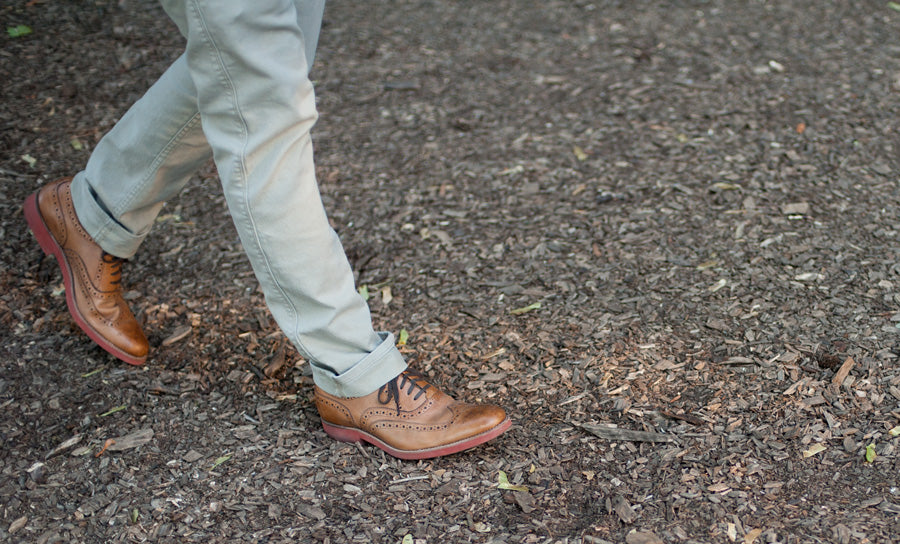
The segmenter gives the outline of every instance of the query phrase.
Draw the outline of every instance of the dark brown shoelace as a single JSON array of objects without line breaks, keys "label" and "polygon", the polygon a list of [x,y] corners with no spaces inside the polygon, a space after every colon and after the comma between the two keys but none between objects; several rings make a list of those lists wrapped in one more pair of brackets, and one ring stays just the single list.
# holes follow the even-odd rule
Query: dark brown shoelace
[{"label": "dark brown shoelace", "polygon": [[121,258],[108,253],[104,251],[101,255],[101,260],[105,263],[111,265],[110,273],[114,279],[110,282],[114,285],[119,285],[121,280],[121,270],[124,259]]},{"label": "dark brown shoelace", "polygon": [[400,402],[400,395],[402,390],[409,384],[409,388],[406,392],[407,395],[412,395],[414,391],[418,390],[412,400],[418,400],[426,391],[431,385],[422,374],[414,370],[408,369],[381,387],[378,391],[378,399],[379,403],[386,405],[394,400],[398,415],[401,413]]}]

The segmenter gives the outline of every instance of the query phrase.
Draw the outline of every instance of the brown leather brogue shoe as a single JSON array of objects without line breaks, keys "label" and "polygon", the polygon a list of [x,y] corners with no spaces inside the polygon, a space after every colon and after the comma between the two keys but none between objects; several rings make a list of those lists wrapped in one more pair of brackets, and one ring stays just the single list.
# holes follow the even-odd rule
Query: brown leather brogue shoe
[{"label": "brown leather brogue shoe", "polygon": [[27,198],[24,205],[25,216],[28,224],[45,253],[54,255],[61,269],[65,287],[66,302],[71,315],[82,330],[101,347],[126,363],[140,366],[147,359],[149,344],[140,326],[124,299],[120,283],[122,260],[103,251],[83,228],[77,218],[70,192],[71,178],[63,178],[47,185]]},{"label": "brown leather brogue shoe", "polygon": [[326,433],[337,440],[345,442],[365,441],[378,447],[393,456],[403,459],[426,459],[455,453],[483,443],[500,435],[512,425],[502,408],[492,405],[474,405],[458,402],[438,389],[417,372],[408,369],[375,392],[363,397],[342,398],[331,395],[316,387],[315,400]]}]

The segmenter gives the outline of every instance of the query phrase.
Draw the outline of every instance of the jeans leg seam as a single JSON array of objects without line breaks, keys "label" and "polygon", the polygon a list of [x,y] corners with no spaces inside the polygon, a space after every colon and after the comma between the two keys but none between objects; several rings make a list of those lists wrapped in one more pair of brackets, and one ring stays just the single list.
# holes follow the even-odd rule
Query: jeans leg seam
[{"label": "jeans leg seam", "polygon": [[239,125],[242,139],[242,148],[235,166],[235,173],[241,181],[241,204],[254,244],[266,274],[281,298],[285,301],[294,324],[294,339],[298,348],[305,352],[312,360],[316,359],[312,352],[303,344],[298,333],[300,317],[295,306],[273,272],[270,262],[263,249],[250,208],[249,185],[247,181],[246,162],[245,164],[246,150],[249,142],[247,125],[237,99],[237,91],[223,60],[221,52],[212,37],[201,9],[196,0],[192,4],[202,31],[203,39],[209,44],[211,49],[210,53],[219,69],[223,84],[231,90],[232,105],[239,121]]}]

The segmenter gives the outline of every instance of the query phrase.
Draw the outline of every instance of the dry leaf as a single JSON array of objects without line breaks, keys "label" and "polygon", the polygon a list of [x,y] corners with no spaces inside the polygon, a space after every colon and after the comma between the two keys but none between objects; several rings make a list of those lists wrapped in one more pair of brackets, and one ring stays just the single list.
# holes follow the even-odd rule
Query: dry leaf
[{"label": "dry leaf", "polygon": [[528,306],[510,310],[510,313],[514,315],[519,315],[527,313],[533,310],[539,309],[541,308],[541,304],[539,301]]},{"label": "dry leaf", "polygon": [[509,490],[515,491],[528,492],[528,488],[526,486],[518,485],[511,484],[508,480],[507,474],[503,471],[499,471],[498,476],[498,483],[497,487],[500,489]]},{"label": "dry leaf", "polygon": [[876,459],[877,455],[875,449],[875,444],[869,444],[865,450],[865,458],[866,462],[871,463]]}]

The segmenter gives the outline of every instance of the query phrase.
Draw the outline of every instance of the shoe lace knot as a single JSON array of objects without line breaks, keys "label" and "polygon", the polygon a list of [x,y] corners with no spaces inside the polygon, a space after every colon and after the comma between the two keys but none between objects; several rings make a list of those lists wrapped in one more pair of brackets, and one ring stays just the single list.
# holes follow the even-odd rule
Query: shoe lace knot
[{"label": "shoe lace knot", "polygon": [[431,386],[423,375],[417,371],[411,369],[407,369],[399,375],[382,386],[378,391],[378,399],[379,403],[386,405],[393,401],[396,407],[398,415],[401,413],[400,400],[401,393],[405,391],[405,395],[412,395],[415,391],[414,401],[419,399]]}]

